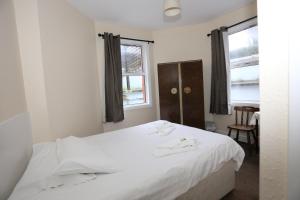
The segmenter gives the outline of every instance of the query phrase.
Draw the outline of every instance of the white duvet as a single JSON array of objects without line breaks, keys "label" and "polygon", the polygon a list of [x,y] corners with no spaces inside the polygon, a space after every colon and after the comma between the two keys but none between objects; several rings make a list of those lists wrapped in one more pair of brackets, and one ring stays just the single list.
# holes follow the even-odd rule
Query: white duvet
[{"label": "white duvet", "polygon": [[[233,140],[226,136],[198,129],[175,124],[175,130],[171,133],[165,136],[150,134],[155,126],[163,121],[159,121],[108,133],[83,138],[89,143],[100,146],[105,153],[118,163],[120,171],[112,174],[100,174],[95,176],[75,175],[70,177],[66,184],[50,189],[43,189],[43,181],[58,164],[56,152],[56,143],[39,144],[34,146],[34,153],[28,168],[9,199],[12,200],[63,200],[67,199],[74,200],[170,200],[174,199],[187,191],[209,175],[221,168],[224,163],[233,159],[236,163],[235,169],[238,170],[242,164],[245,154],[241,147]],[[198,143],[197,148],[193,150],[162,157],[157,157],[153,155],[158,146],[181,136],[197,139]]]}]

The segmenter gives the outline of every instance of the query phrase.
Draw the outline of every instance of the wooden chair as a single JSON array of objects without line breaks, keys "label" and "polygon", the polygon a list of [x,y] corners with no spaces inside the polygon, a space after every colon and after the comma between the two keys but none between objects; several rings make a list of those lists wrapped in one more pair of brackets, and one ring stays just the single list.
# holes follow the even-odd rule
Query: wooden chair
[{"label": "wooden chair", "polygon": [[[231,136],[232,129],[236,131],[236,137],[235,139],[238,143],[239,139],[239,136],[240,132],[243,132],[247,134],[247,142],[249,146],[250,154],[252,153],[251,148],[251,139],[250,137],[251,133],[254,139],[254,142],[257,154],[258,152],[258,143],[257,132],[255,135],[256,126],[254,125],[249,125],[249,122],[253,113],[259,111],[259,108],[252,107],[246,106],[236,106],[235,108],[234,106],[235,116],[235,124],[229,125],[228,128],[229,129],[228,136]],[[245,118],[246,115],[246,120]]]}]

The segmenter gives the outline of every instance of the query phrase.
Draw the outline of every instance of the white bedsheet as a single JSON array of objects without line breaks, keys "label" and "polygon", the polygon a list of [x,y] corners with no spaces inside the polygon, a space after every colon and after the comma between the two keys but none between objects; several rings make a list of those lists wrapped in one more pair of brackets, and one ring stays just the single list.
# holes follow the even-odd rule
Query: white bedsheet
[{"label": "white bedsheet", "polygon": [[[236,171],[240,168],[244,158],[244,152],[240,146],[233,140],[226,136],[189,127],[175,124],[176,129],[170,134],[164,137],[155,135],[149,133],[157,123],[162,123],[158,121],[142,125],[113,132],[88,137],[84,140],[94,144],[100,145],[103,150],[114,159],[118,161],[121,171],[113,174],[105,174],[97,175],[96,179],[81,184],[73,185],[66,185],[49,190],[40,190],[29,182],[37,178],[41,178],[43,173],[49,172],[54,167],[57,160],[54,147],[56,143],[49,143],[35,146],[34,154],[27,170],[11,195],[10,200],[75,200],[169,200],[174,199],[185,192],[212,173],[216,171],[222,167],[223,163],[232,159],[236,161]],[[153,154],[157,146],[173,139],[182,136],[196,138],[199,143],[196,150],[186,152],[163,157],[155,157]]]}]

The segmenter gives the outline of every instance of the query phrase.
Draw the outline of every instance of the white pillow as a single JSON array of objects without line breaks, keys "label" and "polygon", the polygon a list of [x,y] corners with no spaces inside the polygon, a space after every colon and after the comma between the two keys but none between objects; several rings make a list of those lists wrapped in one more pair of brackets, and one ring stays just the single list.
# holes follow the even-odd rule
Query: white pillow
[{"label": "white pillow", "polygon": [[83,139],[71,136],[63,139],[56,139],[57,151],[57,155],[59,163],[58,167],[54,170],[54,175],[66,175],[84,173],[86,174],[91,173],[113,173],[118,171],[117,167],[114,166],[116,165],[98,146],[89,144]]}]

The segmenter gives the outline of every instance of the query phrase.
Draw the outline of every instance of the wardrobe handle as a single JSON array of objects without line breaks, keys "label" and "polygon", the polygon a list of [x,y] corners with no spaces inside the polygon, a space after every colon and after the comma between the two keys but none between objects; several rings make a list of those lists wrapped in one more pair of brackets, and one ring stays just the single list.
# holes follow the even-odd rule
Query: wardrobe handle
[{"label": "wardrobe handle", "polygon": [[190,94],[192,91],[191,87],[185,87],[183,91],[184,91],[185,94]]},{"label": "wardrobe handle", "polygon": [[177,88],[172,88],[170,92],[171,92],[172,95],[176,95],[178,92]]}]

